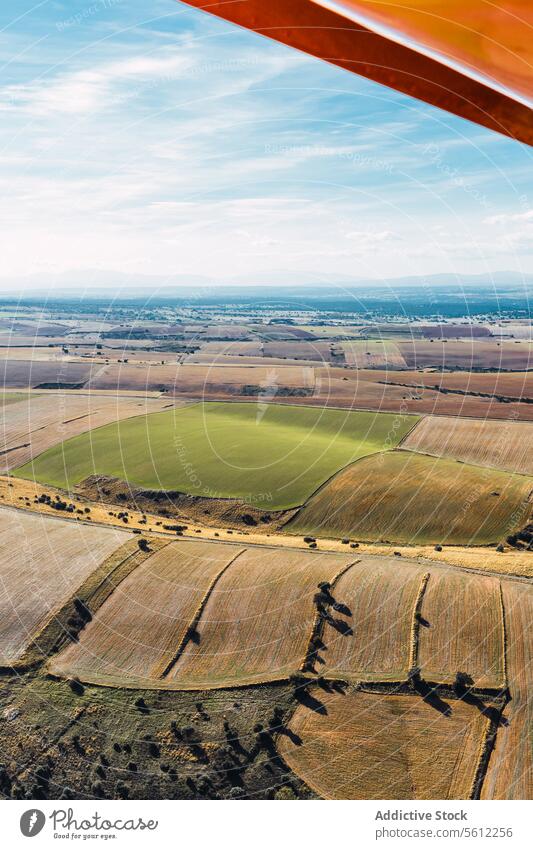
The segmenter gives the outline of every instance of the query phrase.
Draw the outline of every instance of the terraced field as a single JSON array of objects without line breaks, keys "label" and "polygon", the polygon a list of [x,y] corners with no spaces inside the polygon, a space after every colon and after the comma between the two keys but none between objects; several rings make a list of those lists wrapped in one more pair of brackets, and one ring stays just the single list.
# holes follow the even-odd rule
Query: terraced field
[{"label": "terraced field", "polygon": [[531,512],[530,495],[532,488],[532,479],[443,459],[436,459],[402,450],[389,452],[360,460],[343,470],[314,494],[286,528],[290,532],[329,537],[354,537],[360,540],[412,543],[483,544],[499,542],[519,526],[523,526]]},{"label": "terraced field", "polygon": [[465,463],[469,463],[527,475],[533,475],[533,423],[509,421],[495,421],[429,416],[422,419],[402,443],[402,448],[433,456],[460,460]]},{"label": "terraced field", "polygon": [[407,696],[386,696],[361,692],[342,694],[314,690],[313,695],[324,708],[312,710],[304,706],[298,707],[289,725],[291,734],[281,736],[278,744],[281,754],[292,770],[322,797],[329,799],[465,799],[470,797],[478,762],[479,750],[489,721],[474,707],[459,701],[448,704],[449,714],[438,710],[425,701]]},{"label": "terraced field", "polygon": [[2,551],[0,566],[0,666],[13,666],[22,660],[26,652],[32,647],[39,654],[39,635],[83,584],[119,546],[123,545],[131,536],[115,529],[93,528],[87,525],[59,519],[46,519],[21,511],[2,508],[0,512],[0,544]]},{"label": "terraced field", "polygon": [[269,510],[283,510],[299,505],[321,484],[340,468],[358,458],[381,450],[384,444],[396,444],[417,420],[407,416],[397,423],[391,415],[261,404],[231,403],[196,404],[196,405],[93,429],[91,433],[70,439],[47,451],[31,463],[17,469],[16,475],[68,489],[95,473],[124,479],[133,484],[152,489],[180,491],[212,498],[237,498]]}]

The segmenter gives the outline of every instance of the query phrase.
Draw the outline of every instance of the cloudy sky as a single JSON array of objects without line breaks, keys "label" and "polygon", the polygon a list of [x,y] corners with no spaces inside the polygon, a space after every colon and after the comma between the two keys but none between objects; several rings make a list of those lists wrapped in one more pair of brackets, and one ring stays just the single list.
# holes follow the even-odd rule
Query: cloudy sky
[{"label": "cloudy sky", "polygon": [[484,273],[502,270],[533,272],[533,180],[529,148],[198,12],[172,0],[3,0],[0,12],[0,59],[2,267],[0,274],[3,288],[29,275],[80,277],[95,270],[164,276],[171,283],[188,276],[208,277],[211,282],[267,280],[285,281],[384,277],[439,273]]}]

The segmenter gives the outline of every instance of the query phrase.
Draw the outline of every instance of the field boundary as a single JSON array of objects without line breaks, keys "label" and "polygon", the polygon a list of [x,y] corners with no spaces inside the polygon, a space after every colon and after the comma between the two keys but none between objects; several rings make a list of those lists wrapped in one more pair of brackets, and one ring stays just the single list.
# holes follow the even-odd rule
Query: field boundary
[{"label": "field boundary", "polygon": [[508,645],[506,617],[505,607],[503,593],[502,582],[500,577],[499,582],[499,598],[501,618],[502,636],[502,668],[504,687],[508,688],[509,684],[508,679],[507,656],[508,650]]},{"label": "field boundary", "polygon": [[[422,413],[418,415],[418,421],[416,421],[410,429],[401,439],[398,443],[393,450],[400,450],[405,440],[412,434],[425,418],[433,414],[427,413]],[[412,415],[417,415],[415,414],[409,414]]]},{"label": "field boundary", "polygon": [[[73,632],[68,626],[68,618],[77,610],[74,606],[76,600],[91,613],[99,609],[120,583],[138,566],[153,553],[153,549],[144,552],[139,549],[136,538],[127,540],[121,544],[101,563],[61,606],[58,610],[51,614],[50,618],[37,634],[33,635],[30,644],[19,660],[14,664],[12,668],[26,667],[48,660],[50,655],[56,653],[64,644]],[[150,541],[158,549],[169,543],[162,539]],[[76,633],[76,637],[86,624],[84,620]],[[117,582],[113,583],[113,578],[117,578]]]},{"label": "field boundary", "polygon": [[247,549],[243,548],[234,555],[219,571],[214,577],[199,604],[172,658],[161,670],[162,664],[155,668],[154,675],[155,680],[166,678],[172,669],[178,662],[191,638],[191,632],[196,630],[199,624],[206,605],[218,581],[229,568]]},{"label": "field boundary", "polygon": [[428,571],[422,576],[412,612],[411,631],[409,641],[408,670],[412,669],[418,665],[419,644],[420,622],[421,609],[425,594],[426,589],[430,578],[431,573]]},{"label": "field boundary", "polygon": [[[375,457],[393,452],[396,448],[379,451],[357,458],[336,471],[315,490],[313,492],[303,503],[292,509],[299,511],[308,505],[313,498],[317,495],[339,475],[348,469],[371,457]],[[297,518],[297,513],[282,526],[282,528],[288,527],[293,520]],[[302,534],[294,534],[296,537]],[[330,537],[330,539],[335,539],[335,537]]]},{"label": "field boundary", "polygon": [[498,722],[503,711],[499,708],[497,721],[487,717],[484,732],[480,741],[478,749],[478,755],[476,761],[476,769],[474,774],[470,791],[468,798],[472,800],[476,800],[480,799],[483,784],[489,764],[490,758],[497,736]]},{"label": "field boundary", "polygon": [[[325,621],[317,609],[315,613],[304,659],[299,667],[298,671],[304,672],[308,672],[313,654],[313,646],[317,639],[321,639],[324,631]],[[341,568],[333,577],[330,583],[331,588],[334,589],[337,582],[347,571],[355,565],[361,562],[360,557]]]}]

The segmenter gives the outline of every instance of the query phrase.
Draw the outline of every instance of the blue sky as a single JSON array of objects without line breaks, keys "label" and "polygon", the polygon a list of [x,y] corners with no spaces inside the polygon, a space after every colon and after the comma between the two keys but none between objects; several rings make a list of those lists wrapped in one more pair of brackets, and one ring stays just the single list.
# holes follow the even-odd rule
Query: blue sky
[{"label": "blue sky", "polygon": [[72,0],[68,2],[4,0],[0,13],[1,86],[2,276],[5,284],[30,275],[82,274],[90,269],[162,276],[172,282],[184,275],[207,277],[211,282],[304,281],[367,279],[438,273],[488,273],[498,270],[533,271],[533,217],[531,149],[170,0]]}]

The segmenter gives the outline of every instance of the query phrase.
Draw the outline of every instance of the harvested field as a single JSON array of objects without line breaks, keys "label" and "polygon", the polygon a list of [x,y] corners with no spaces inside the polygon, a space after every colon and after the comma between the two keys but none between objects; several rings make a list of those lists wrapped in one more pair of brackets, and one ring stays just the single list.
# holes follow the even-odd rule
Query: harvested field
[{"label": "harvested field", "polygon": [[139,363],[105,365],[93,372],[87,386],[94,390],[114,390],[118,392],[122,390],[153,391],[166,391],[171,392],[175,386],[179,367],[177,363],[168,365]]},{"label": "harvested field", "polygon": [[397,345],[390,341],[368,340],[355,340],[348,342],[343,342],[341,346],[344,351],[346,363],[350,365],[354,365],[359,369],[388,368],[397,369],[406,368],[406,363]]},{"label": "harvested field", "polygon": [[325,625],[322,638],[326,648],[318,654],[326,663],[315,667],[320,673],[332,678],[351,678],[357,680],[401,681],[406,678],[409,665],[410,642],[414,607],[425,569],[417,565],[402,563],[393,569],[390,558],[366,557],[346,571],[336,583],[332,593],[336,601],[347,608],[346,612],[332,613],[333,621]]},{"label": "harvested field", "polygon": [[422,622],[419,633],[418,663],[426,680],[437,683],[453,683],[457,672],[467,673],[479,688],[503,688],[505,684],[504,655],[504,629],[501,605],[499,581],[495,578],[434,570],[431,574],[424,595],[421,608]]},{"label": "harvested field", "polygon": [[234,498],[271,511],[288,509],[302,503],[322,483],[336,471],[357,457],[379,451],[387,439],[397,443],[414,422],[408,416],[396,425],[391,415],[245,403],[210,403],[191,406],[100,428],[50,449],[32,463],[18,469],[15,474],[68,489],[94,474],[118,478],[145,489],[178,491],[211,498]]},{"label": "harvested field", "polygon": [[255,325],[252,329],[265,341],[290,340],[315,340],[315,335],[307,329],[288,324],[284,325],[280,324],[270,324],[266,325]]},{"label": "harvested field", "polygon": [[512,338],[533,341],[533,324],[529,321],[524,321],[522,322],[503,322],[495,325],[491,325],[490,329],[494,335],[499,335]]},{"label": "harvested field", "polygon": [[514,799],[531,800],[533,796],[533,762],[532,739],[533,717],[533,592],[530,586],[503,580],[502,586],[507,642],[507,676],[511,699],[504,712],[509,724],[500,726],[482,790],[482,799]]},{"label": "harvested field", "polygon": [[410,342],[400,340],[397,344],[408,368],[420,368],[431,367],[452,369],[457,368],[469,370],[476,369],[516,370],[522,371],[533,368],[533,351],[527,342],[516,344],[508,342],[468,340],[443,342],[438,341],[414,340]]},{"label": "harvested field", "polygon": [[332,343],[323,341],[266,341],[263,345],[263,353],[265,357],[284,358],[300,360],[300,359],[321,362],[330,362],[332,359]]},{"label": "harvested field", "polygon": [[451,458],[464,462],[527,475],[533,475],[533,423],[509,421],[492,421],[446,417],[429,416],[422,419],[408,435],[402,444],[402,448],[438,457]]},{"label": "harvested field", "polygon": [[463,338],[467,339],[485,337],[489,337],[492,335],[488,327],[483,325],[467,324],[432,324],[423,325],[415,324],[412,328],[416,333],[430,339],[436,339],[445,338],[449,339],[458,338]]},{"label": "harvested field", "polygon": [[[432,388],[423,388],[425,379],[432,386],[454,380],[461,381],[464,376],[477,379],[492,387],[497,379],[505,385],[505,377],[514,378],[513,374],[473,375],[469,372],[440,375],[433,373],[406,372],[402,371],[360,370],[316,367],[315,372],[315,394],[306,403],[357,409],[373,409],[377,411],[404,412],[417,415],[424,414],[458,415],[481,418],[533,421],[533,404],[515,402],[507,403],[492,397],[478,397],[473,395],[445,394]],[[520,374],[518,384],[512,384],[518,391],[524,373]],[[297,397],[292,403],[298,403]]]},{"label": "harvested field", "polygon": [[349,537],[368,541],[478,545],[498,542],[526,522],[531,510],[529,499],[533,484],[530,478],[464,464],[450,460],[432,458],[405,451],[393,451],[363,459],[344,469],[314,494],[286,528],[292,533],[304,533],[318,536]]},{"label": "harvested field", "polygon": [[[184,365],[189,365],[196,364],[202,366],[218,367],[220,366],[259,367],[267,370],[281,366],[285,368],[294,367],[300,369],[305,366],[316,367],[316,361],[300,359],[294,359],[230,354],[215,357],[207,355],[199,355],[184,356]],[[209,391],[216,391],[213,388]]]},{"label": "harvested field", "polygon": [[1,588],[0,593],[0,666],[10,666],[19,662],[43,628],[47,625],[90,575],[109,555],[130,537],[123,532],[108,528],[93,528],[87,525],[59,519],[47,519],[33,514],[2,508],[0,512],[0,542],[2,550],[0,565]]},{"label": "harvested field", "polygon": [[243,342],[234,341],[218,342],[203,342],[200,350],[186,357],[188,362],[219,362],[224,363],[226,356],[237,357],[262,357],[262,344],[260,340],[255,341]]},{"label": "harvested field", "polygon": [[449,701],[450,714],[446,715],[418,697],[351,692],[345,695],[314,690],[313,694],[324,706],[325,712],[314,711],[305,706],[298,707],[289,724],[290,731],[302,742],[298,745],[288,736],[280,735],[277,745],[282,756],[291,769],[322,797],[332,799],[469,799],[476,771],[480,746],[488,721],[475,707],[460,701]]},{"label": "harvested field", "polygon": [[[373,378],[391,384],[395,384],[445,392],[455,392],[470,396],[480,395],[493,397],[498,396],[522,400],[533,398],[533,371],[525,372],[508,372],[502,371],[483,373],[464,371],[449,372],[427,371],[404,371],[400,373],[381,372]],[[458,416],[462,411],[463,403],[468,404],[469,399],[455,399]]]},{"label": "harvested field", "polygon": [[321,339],[323,338],[328,339],[332,338],[336,339],[357,338],[365,329],[365,325],[347,325],[340,324],[336,325],[308,325],[301,328],[313,334],[315,338]]},{"label": "harvested field", "polygon": [[269,401],[271,396],[275,398],[279,391],[285,389],[301,389],[311,392],[314,387],[314,373],[312,367],[284,365],[275,367],[262,364],[258,366],[251,365],[191,365],[187,363],[178,367],[176,380],[172,391],[176,394],[185,394],[198,397],[218,393],[225,397],[234,397],[243,394],[243,387],[255,387],[256,391],[264,395]]},{"label": "harvested field", "polygon": [[79,643],[74,643],[61,652],[49,665],[51,673],[63,676],[78,675],[82,680],[118,686],[150,685],[158,680],[172,661],[192,622],[203,598],[217,575],[233,560],[239,549],[214,543],[182,542],[169,544],[152,555],[123,581],[82,632]]},{"label": "harvested field", "polygon": [[314,598],[319,581],[330,581],[355,558],[347,556],[297,552],[248,550],[239,556],[214,587],[197,626],[197,638],[189,641],[174,667],[170,670],[168,678],[175,686],[198,687],[226,686],[282,679],[299,669],[305,660],[315,616]]},{"label": "harvested field", "polygon": [[60,360],[43,361],[34,359],[28,360],[18,360],[9,358],[0,361],[0,382],[4,388],[37,388],[43,386],[43,388],[67,388],[71,386],[81,387],[89,380],[91,373],[91,363],[71,362]]},{"label": "harvested field", "polygon": [[31,459],[67,438],[118,420],[134,417],[144,418],[147,413],[160,410],[167,406],[175,406],[176,402],[168,399],[130,397],[100,396],[93,394],[36,394],[26,396],[27,400],[10,405],[5,414],[0,435],[0,473],[4,474],[22,464],[29,463],[28,474],[31,474]]},{"label": "harvested field", "polygon": [[64,362],[74,358],[64,353],[62,346],[57,346],[51,347],[47,345],[43,347],[34,346],[30,347],[10,346],[4,347],[0,347],[0,362],[8,359],[32,361],[37,361]]}]

